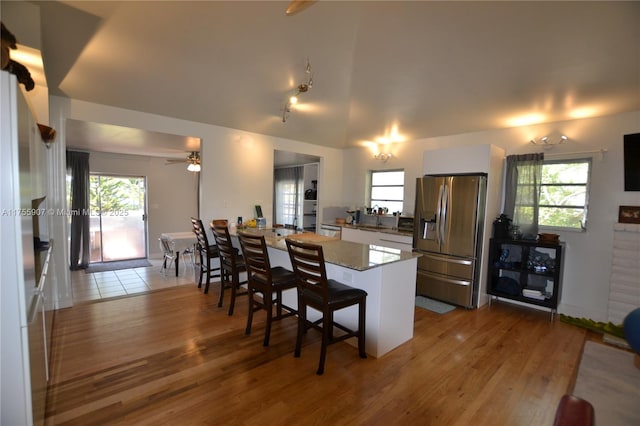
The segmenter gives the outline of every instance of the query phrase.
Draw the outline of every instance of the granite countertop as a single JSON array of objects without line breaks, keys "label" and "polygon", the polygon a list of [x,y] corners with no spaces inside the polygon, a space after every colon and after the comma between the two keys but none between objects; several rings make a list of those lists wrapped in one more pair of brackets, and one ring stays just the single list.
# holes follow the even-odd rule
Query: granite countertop
[{"label": "granite countertop", "polygon": [[371,232],[379,232],[396,235],[404,236],[408,236],[413,237],[413,231],[404,231],[393,228],[380,226],[370,225],[359,225],[345,224],[343,225],[336,225],[342,227],[347,228],[366,231]]},{"label": "granite countertop", "polygon": [[404,251],[396,249],[341,240],[312,233],[296,233],[292,230],[280,229],[263,229],[249,228],[238,230],[230,230],[230,235],[237,235],[237,231],[260,235],[264,235],[267,246],[287,252],[285,237],[304,242],[322,245],[325,261],[329,263],[360,271],[362,271],[381,266],[386,264],[408,260],[420,256],[409,251]]}]

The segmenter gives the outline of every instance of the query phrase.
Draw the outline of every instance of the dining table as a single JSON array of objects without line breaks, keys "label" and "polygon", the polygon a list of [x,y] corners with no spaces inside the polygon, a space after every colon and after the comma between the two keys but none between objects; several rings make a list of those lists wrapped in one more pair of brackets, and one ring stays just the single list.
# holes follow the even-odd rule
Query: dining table
[{"label": "dining table", "polygon": [[179,274],[179,264],[180,254],[191,253],[195,253],[195,245],[197,241],[196,236],[191,230],[187,232],[177,232],[161,233],[161,238],[169,242],[173,246],[175,254],[175,272],[176,278]]}]

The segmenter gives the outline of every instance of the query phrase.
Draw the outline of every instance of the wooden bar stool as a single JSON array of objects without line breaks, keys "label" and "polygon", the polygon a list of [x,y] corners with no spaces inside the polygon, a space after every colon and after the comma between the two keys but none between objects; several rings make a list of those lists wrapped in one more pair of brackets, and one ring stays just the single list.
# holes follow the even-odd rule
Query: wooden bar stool
[{"label": "wooden bar stool", "polygon": [[[296,344],[294,356],[299,357],[301,352],[302,336],[310,327],[322,331],[322,341],[320,359],[317,374],[323,375],[327,346],[334,343],[353,337],[357,337],[359,354],[361,358],[366,358],[365,345],[366,291],[345,285],[335,280],[327,278],[322,246],[294,241],[287,239],[286,244],[295,275],[298,288],[298,326]],[[358,327],[354,330],[334,321],[334,311],[358,304]],[[322,317],[314,322],[307,319],[307,306],[321,312]],[[333,335],[334,326],[346,333],[337,337]]]},{"label": "wooden bar stool", "polygon": [[219,277],[221,276],[221,272],[220,268],[211,268],[211,260],[219,257],[218,248],[214,245],[209,245],[208,239],[202,221],[198,218],[191,218],[194,233],[196,236],[196,248],[200,261],[198,273],[198,288],[202,288],[203,277],[206,277],[206,282],[204,292],[206,295],[208,292],[211,278]]},{"label": "wooden bar stool", "polygon": [[[282,303],[282,291],[289,289],[296,288],[296,277],[294,273],[281,266],[271,267],[264,235],[253,235],[241,232],[238,235],[247,271],[249,309],[246,330],[248,336],[251,332],[253,315],[255,310],[264,309],[267,313],[265,333],[263,346],[269,346],[271,326],[273,320],[279,320],[297,314],[297,310]],[[275,302],[276,314],[273,317],[273,308]],[[261,294],[262,298],[256,298],[257,293]]]},{"label": "wooden bar stool", "polygon": [[213,220],[210,225],[212,230],[220,258],[221,278],[218,306],[222,308],[225,289],[231,289],[231,298],[229,308],[228,315],[233,315],[236,297],[238,295],[245,295],[249,293],[239,291],[242,285],[247,283],[247,281],[240,281],[239,276],[241,272],[246,272],[246,266],[243,258],[239,254],[237,249],[233,247],[226,220]]}]

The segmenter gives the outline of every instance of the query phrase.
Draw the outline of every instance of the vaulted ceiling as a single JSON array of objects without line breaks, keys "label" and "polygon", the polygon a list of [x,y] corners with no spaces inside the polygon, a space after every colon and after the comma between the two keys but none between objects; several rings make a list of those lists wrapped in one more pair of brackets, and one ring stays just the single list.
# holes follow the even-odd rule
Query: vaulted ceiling
[{"label": "vaulted ceiling", "polygon": [[[50,94],[54,95],[339,148],[361,145],[382,138],[407,140],[617,113],[640,109],[640,2],[538,2],[332,1],[320,0],[293,16],[285,16],[287,1],[86,1],[35,1],[41,8],[43,52]],[[282,123],[285,100],[305,78],[306,59],[311,63],[313,85]]]}]

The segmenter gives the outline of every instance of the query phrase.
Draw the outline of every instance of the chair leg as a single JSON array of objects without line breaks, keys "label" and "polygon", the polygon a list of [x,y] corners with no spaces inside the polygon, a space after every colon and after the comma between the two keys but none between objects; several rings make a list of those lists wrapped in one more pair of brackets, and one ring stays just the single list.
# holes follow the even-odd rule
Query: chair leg
[{"label": "chair leg", "polygon": [[253,315],[254,311],[254,296],[255,292],[253,288],[249,285],[247,290],[248,292],[247,297],[248,295],[249,304],[248,313],[247,326],[246,324],[245,334],[248,335],[251,333]]},{"label": "chair leg", "polygon": [[367,358],[365,347],[366,313],[365,308],[366,310],[366,300],[362,299],[359,303],[359,313],[358,332],[359,330],[358,339],[358,344],[359,354],[361,358]]},{"label": "chair leg", "polygon": [[222,269],[221,268],[220,279],[220,290],[219,294],[218,307],[222,307],[223,305],[224,291],[228,280],[228,276],[226,272]]},{"label": "chair leg", "polygon": [[276,316],[275,318],[279,320],[282,318],[282,291],[280,288],[276,293]]},{"label": "chair leg", "polygon": [[272,294],[269,292],[263,292],[263,306],[266,311],[267,315],[266,322],[265,335],[263,343],[265,347],[269,346],[270,334],[273,318]]},{"label": "chair leg", "polygon": [[232,316],[234,312],[235,303],[237,292],[239,285],[239,280],[237,276],[232,276],[231,279],[231,297],[228,314],[230,316]]},{"label": "chair leg", "polygon": [[294,353],[294,357],[300,357],[301,351],[303,330],[306,326],[305,327],[306,319],[306,307],[299,299],[298,306],[298,325],[297,332],[296,345]]},{"label": "chair leg", "polygon": [[202,286],[203,270],[203,265],[204,267],[202,252],[199,252],[199,256],[200,260],[198,271],[198,288],[201,288]]},{"label": "chair leg", "polygon": [[207,276],[206,277],[206,280],[205,285],[204,294],[208,294],[210,284],[211,274],[211,269],[210,258],[207,258],[206,263],[206,271],[203,271],[203,275]]},{"label": "chair leg", "polygon": [[327,347],[329,344],[332,333],[333,326],[332,321],[332,316],[328,313],[324,315],[323,319],[321,351],[318,369],[316,375],[322,375],[324,371],[324,366],[326,357]]}]

